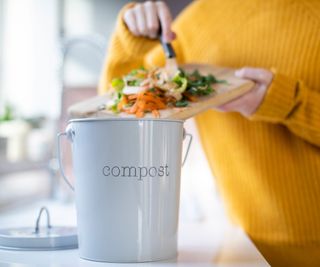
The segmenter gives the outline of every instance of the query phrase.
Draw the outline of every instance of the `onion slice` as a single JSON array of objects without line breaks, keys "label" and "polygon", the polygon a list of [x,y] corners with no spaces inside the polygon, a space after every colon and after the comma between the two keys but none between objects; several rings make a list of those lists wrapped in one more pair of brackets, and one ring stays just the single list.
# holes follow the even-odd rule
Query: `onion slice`
[{"label": "onion slice", "polygon": [[126,85],[123,89],[122,93],[126,95],[137,94],[142,92],[146,90],[147,89],[146,86],[130,86]]}]

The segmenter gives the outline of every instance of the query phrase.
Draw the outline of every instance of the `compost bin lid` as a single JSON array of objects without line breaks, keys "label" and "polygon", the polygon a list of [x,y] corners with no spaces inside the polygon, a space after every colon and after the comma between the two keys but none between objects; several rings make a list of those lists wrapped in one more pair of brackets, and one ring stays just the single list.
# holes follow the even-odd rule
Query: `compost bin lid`
[{"label": "compost bin lid", "polygon": [[[19,250],[55,250],[70,249],[77,248],[78,246],[77,232],[76,227],[62,226],[52,226],[50,223],[50,218],[48,209],[46,207],[42,207],[37,218],[36,222],[35,227],[26,227],[10,228],[0,229],[0,249]],[[47,226],[43,227],[39,225],[41,216],[44,211],[47,216]]]}]

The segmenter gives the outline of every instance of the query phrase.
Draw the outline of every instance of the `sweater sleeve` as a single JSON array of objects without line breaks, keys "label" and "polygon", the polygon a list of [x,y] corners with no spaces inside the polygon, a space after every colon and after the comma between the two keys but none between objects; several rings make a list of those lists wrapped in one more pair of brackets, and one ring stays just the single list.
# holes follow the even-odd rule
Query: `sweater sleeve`
[{"label": "sweater sleeve", "polygon": [[256,112],[249,118],[253,120],[264,121],[274,123],[279,123],[284,125],[294,134],[315,145],[320,146],[320,92],[312,89],[305,85],[302,81],[298,81],[276,72],[272,83],[270,86],[262,103]]},{"label": "sweater sleeve", "polygon": [[[123,7],[118,16],[115,30],[111,38],[108,48],[105,61],[102,70],[98,87],[99,94],[105,93],[108,89],[108,85],[113,78],[120,77],[135,68],[143,66],[147,68],[155,66],[163,66],[165,61],[165,56],[158,41],[142,37],[135,37],[127,28],[123,20],[123,16],[126,10],[134,6],[135,3],[129,3]],[[176,39],[172,44],[177,54],[178,62],[181,62],[181,51],[179,48],[178,42]]]}]

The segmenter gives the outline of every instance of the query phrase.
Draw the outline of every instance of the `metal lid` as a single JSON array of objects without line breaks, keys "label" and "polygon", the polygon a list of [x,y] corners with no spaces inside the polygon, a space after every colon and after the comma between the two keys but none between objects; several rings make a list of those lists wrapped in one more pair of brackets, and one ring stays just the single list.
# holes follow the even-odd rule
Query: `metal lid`
[{"label": "metal lid", "polygon": [[[35,228],[31,227],[14,228],[0,229],[0,249],[19,250],[51,250],[70,249],[78,247],[77,232],[75,227],[68,227],[60,226],[54,227],[50,225],[50,219],[48,209],[44,207],[42,207],[37,218],[36,224]],[[40,218],[43,211],[45,211],[47,215],[47,227],[39,227]]]}]

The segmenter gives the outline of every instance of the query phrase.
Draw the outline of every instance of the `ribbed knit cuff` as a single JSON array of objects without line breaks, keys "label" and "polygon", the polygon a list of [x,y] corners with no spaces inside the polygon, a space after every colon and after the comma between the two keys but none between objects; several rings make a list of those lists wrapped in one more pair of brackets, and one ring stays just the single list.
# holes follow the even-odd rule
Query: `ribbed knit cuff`
[{"label": "ribbed knit cuff", "polygon": [[123,19],[124,15],[125,12],[136,4],[135,2],[132,2],[127,4],[123,7],[119,13],[117,20],[116,29],[116,33],[120,39],[121,43],[126,50],[129,55],[132,56],[132,54],[136,55],[138,57],[144,56],[147,51],[148,51],[158,43],[154,40],[138,36],[140,37],[138,37],[134,36],[128,29]]},{"label": "ribbed knit cuff", "polygon": [[250,118],[250,120],[264,121],[271,122],[275,122],[275,123],[284,121],[288,114],[290,113],[294,106],[297,83],[298,82],[284,75],[274,72],[274,77],[272,82],[268,89],[266,94],[261,104],[257,110]]}]

